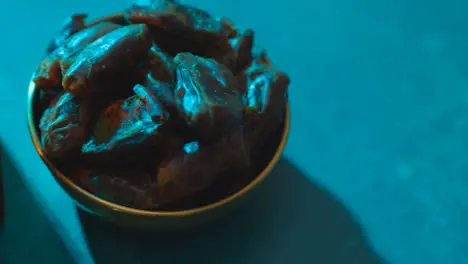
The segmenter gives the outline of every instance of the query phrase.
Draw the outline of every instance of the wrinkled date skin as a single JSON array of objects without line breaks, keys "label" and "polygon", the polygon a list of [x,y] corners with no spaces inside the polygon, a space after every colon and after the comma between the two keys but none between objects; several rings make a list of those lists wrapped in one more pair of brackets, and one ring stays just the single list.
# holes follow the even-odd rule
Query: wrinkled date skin
[{"label": "wrinkled date skin", "polygon": [[101,37],[90,44],[78,55],[65,74],[63,78],[62,85],[66,91],[80,97],[84,97],[103,92],[103,88],[105,92],[112,93],[115,86],[107,81],[114,80],[116,85],[119,83],[118,76],[121,75],[127,76],[130,69],[136,69],[139,64],[144,62],[152,45],[152,40],[147,26],[142,24],[136,24],[119,28]]},{"label": "wrinkled date skin", "polygon": [[184,149],[177,155],[169,159],[160,166],[158,173],[157,185],[156,186],[159,199],[161,204],[175,203],[180,200],[193,195],[210,185],[217,177],[234,168],[247,168],[250,164],[249,157],[244,145],[243,135],[241,129],[226,135],[218,141],[207,146],[202,145],[197,142],[191,142],[184,145]]},{"label": "wrinkled date skin", "polygon": [[215,138],[217,135],[229,132],[239,127],[242,121],[242,101],[237,89],[237,80],[227,68],[213,60],[199,57],[189,53],[181,53],[176,56],[174,60],[177,66],[176,71],[177,76],[175,90],[175,99],[177,107],[189,126],[195,128],[202,138],[209,137]]},{"label": "wrinkled date skin", "polygon": [[45,152],[50,157],[54,159],[59,160],[74,154],[79,153],[81,147],[85,142],[89,133],[89,127],[91,119],[91,115],[89,112],[89,107],[86,105],[80,105],[76,97],[68,93],[61,94],[53,101],[48,109],[44,113],[41,119],[39,127],[41,132],[41,142]]},{"label": "wrinkled date skin", "polygon": [[[136,94],[128,99],[117,101],[107,108],[98,120],[92,137],[82,148],[83,155],[87,156],[91,160],[101,162],[112,162],[118,157],[125,157],[122,162],[126,159],[133,161],[146,155],[151,149],[158,148],[158,152],[168,151],[172,148],[177,148],[177,141],[168,136],[162,137],[169,124],[169,116],[160,103],[151,93],[147,88],[137,84],[134,89]],[[155,161],[157,158],[149,157]]]},{"label": "wrinkled date skin", "polygon": [[43,90],[54,88],[61,87],[62,78],[62,74],[64,74],[78,53],[87,45],[104,35],[120,27],[119,25],[106,22],[102,22],[90,27],[76,33],[69,38],[60,46],[47,56],[41,63],[37,69],[33,77],[34,83]]},{"label": "wrinkled date skin", "polygon": [[63,44],[65,40],[77,32],[85,28],[85,19],[89,16],[86,14],[73,14],[67,18],[64,23],[61,30],[55,34],[53,38],[50,42],[46,50],[47,55]]},{"label": "wrinkled date skin", "polygon": [[143,6],[133,5],[124,12],[126,19],[131,23],[144,23],[153,28],[156,42],[165,50],[167,50],[173,55],[183,51],[190,52],[215,59],[219,61],[231,51],[228,38],[237,36],[238,32],[233,28],[231,23],[225,19],[218,19],[213,17],[206,12],[191,6],[179,4],[174,1],[157,1],[151,6]]}]

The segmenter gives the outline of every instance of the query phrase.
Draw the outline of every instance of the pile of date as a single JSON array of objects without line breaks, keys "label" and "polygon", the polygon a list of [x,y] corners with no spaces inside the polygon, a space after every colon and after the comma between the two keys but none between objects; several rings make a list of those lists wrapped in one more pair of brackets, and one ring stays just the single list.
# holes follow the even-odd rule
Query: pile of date
[{"label": "pile of date", "polygon": [[[47,46],[47,57],[39,65],[33,77],[39,102],[36,110],[40,118],[37,125],[44,153],[63,173],[83,188],[101,198],[124,206],[146,210],[172,210],[189,207],[188,203],[209,190],[220,196],[233,192],[232,186],[241,181],[241,175],[253,175],[252,166],[273,133],[283,125],[287,103],[287,92],[290,81],[288,75],[273,66],[265,51],[254,44],[254,30],[238,30],[228,19],[215,17],[201,9],[169,0],[160,0],[146,6],[132,5],[124,10],[122,16],[87,24],[85,14],[73,14]],[[230,183],[222,185],[225,190],[213,191],[212,184],[225,181]]]}]

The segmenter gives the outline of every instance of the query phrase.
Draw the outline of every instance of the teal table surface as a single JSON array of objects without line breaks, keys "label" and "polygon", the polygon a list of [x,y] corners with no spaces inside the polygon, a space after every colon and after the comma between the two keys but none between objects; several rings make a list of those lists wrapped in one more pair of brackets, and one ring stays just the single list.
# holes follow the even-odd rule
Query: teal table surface
[{"label": "teal table surface", "polygon": [[277,66],[290,74],[292,81],[290,88],[292,128],[285,154],[272,176],[249,205],[227,219],[205,229],[171,236],[134,235],[102,224],[79,213],[70,199],[56,183],[35,152],[26,127],[26,94],[31,73],[43,56],[47,41],[65,16],[73,12],[87,12],[94,18],[115,12],[129,3],[123,0],[26,1],[2,1],[0,8],[1,35],[0,52],[0,141],[6,153],[4,160],[7,219],[4,230],[0,232],[0,263],[81,263],[214,263],[383,264],[467,264],[468,260],[468,31],[466,20],[468,2],[460,0],[381,0],[273,1],[262,0],[186,1],[220,15],[227,16],[240,26],[254,28],[258,45],[266,47]]}]

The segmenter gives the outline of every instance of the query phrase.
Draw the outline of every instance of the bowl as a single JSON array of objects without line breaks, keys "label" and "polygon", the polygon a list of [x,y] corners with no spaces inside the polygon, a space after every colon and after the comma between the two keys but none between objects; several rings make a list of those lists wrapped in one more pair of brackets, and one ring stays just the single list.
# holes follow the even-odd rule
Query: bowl
[{"label": "bowl", "polygon": [[[265,153],[266,160],[265,164],[258,174],[246,185],[238,191],[229,196],[207,205],[191,209],[176,211],[149,211],[136,209],[116,204],[102,199],[87,191],[76,184],[60,171],[46,156],[41,145],[38,130],[38,122],[41,113],[38,109],[37,103],[39,98],[39,93],[31,79],[28,93],[27,104],[27,117],[28,127],[32,141],[37,152],[50,171],[53,177],[78,206],[85,211],[99,217],[121,226],[132,228],[148,230],[168,230],[192,228],[216,220],[237,208],[253,194],[256,192],[257,188],[270,173],[280,158],[287,142],[288,134],[290,127],[290,112],[288,102],[286,106],[284,122],[276,134],[272,136],[270,144],[271,150]],[[123,23],[123,15],[117,14],[99,19],[87,25],[89,26],[104,21],[111,21],[117,23]]]}]

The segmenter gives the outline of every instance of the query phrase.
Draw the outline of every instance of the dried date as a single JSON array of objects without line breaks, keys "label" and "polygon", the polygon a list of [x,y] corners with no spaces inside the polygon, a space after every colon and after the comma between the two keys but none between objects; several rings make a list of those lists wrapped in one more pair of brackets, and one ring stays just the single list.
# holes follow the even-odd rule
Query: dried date
[{"label": "dried date", "polygon": [[249,82],[246,93],[244,96],[245,109],[244,110],[244,127],[245,137],[251,147],[259,146],[265,142],[269,135],[283,122],[287,97],[287,91],[290,81],[289,77],[285,73],[277,71],[271,68],[269,70],[262,73]]},{"label": "dried date", "polygon": [[33,80],[36,85],[42,89],[46,90],[61,87],[62,78],[62,74],[64,74],[78,53],[90,43],[104,35],[120,27],[119,25],[107,22],[103,22],[82,30],[67,39],[64,43],[49,54],[47,56],[40,64],[34,73]]},{"label": "dried date", "polygon": [[137,69],[139,64],[143,63],[148,57],[148,53],[152,44],[152,39],[146,25],[139,24],[137,25],[131,25],[119,28],[101,37],[90,44],[75,58],[65,74],[63,78],[62,85],[66,91],[80,97],[84,97],[103,92],[112,93],[112,89],[126,76],[131,75]]},{"label": "dried date", "polygon": [[131,23],[145,23],[153,29],[156,43],[173,55],[182,52],[189,52],[221,61],[231,49],[228,38],[237,36],[238,33],[227,19],[221,19],[213,17],[207,12],[189,5],[185,5],[172,1],[156,1],[152,6],[143,6],[133,5],[125,10],[124,14],[127,20]]},{"label": "dried date", "polygon": [[112,104],[106,109],[98,120],[91,138],[82,148],[83,155],[89,158],[88,160],[102,163],[117,162],[132,162],[144,159],[155,162],[157,159],[157,154],[170,153],[171,150],[178,148],[179,141],[168,134],[170,124],[169,115],[147,87],[136,85],[134,89],[136,94],[128,99],[118,101]]},{"label": "dried date", "polygon": [[226,135],[219,140],[209,145],[204,145],[197,142],[191,142],[184,145],[184,149],[177,155],[168,159],[160,165],[156,186],[157,190],[157,196],[160,200],[160,204],[170,204],[191,196],[203,190],[226,172],[233,169],[246,168],[250,166],[249,156],[244,146],[244,142],[242,133],[240,129]]},{"label": "dried date", "polygon": [[54,159],[63,159],[72,155],[79,153],[81,147],[86,140],[89,134],[89,128],[92,117],[90,110],[91,105],[81,104],[76,97],[69,93],[65,93],[58,96],[45,111],[40,121],[41,141],[44,150],[48,156]]},{"label": "dried date", "polygon": [[174,60],[177,66],[176,71],[175,100],[177,107],[189,126],[193,127],[203,139],[209,138],[213,139],[220,135],[231,131],[239,127],[242,119],[242,103],[240,94],[238,92],[237,81],[233,74],[224,66],[211,59],[207,59],[188,53],[181,53],[176,56]]}]

